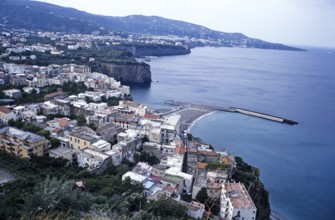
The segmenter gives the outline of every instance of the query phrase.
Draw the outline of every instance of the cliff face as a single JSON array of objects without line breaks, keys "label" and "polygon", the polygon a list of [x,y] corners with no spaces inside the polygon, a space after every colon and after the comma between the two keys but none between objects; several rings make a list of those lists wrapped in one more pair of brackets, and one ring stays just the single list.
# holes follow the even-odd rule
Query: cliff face
[{"label": "cliff face", "polygon": [[137,47],[136,45],[135,56],[139,57],[148,56],[164,56],[179,55],[183,55],[188,54],[191,52],[190,49],[182,46],[161,45],[160,45],[138,45]]},{"label": "cliff face", "polygon": [[191,50],[188,48],[183,46],[165,45],[153,44],[150,44],[146,45],[128,45],[114,46],[113,49],[120,50],[124,50],[132,53],[134,57],[154,56],[166,56],[179,55],[183,55],[191,53]]},{"label": "cliff face", "polygon": [[100,65],[99,71],[117,80],[122,82],[123,83],[146,83],[151,82],[151,75],[150,66],[148,65],[141,65],[115,64],[110,64],[104,63]]}]

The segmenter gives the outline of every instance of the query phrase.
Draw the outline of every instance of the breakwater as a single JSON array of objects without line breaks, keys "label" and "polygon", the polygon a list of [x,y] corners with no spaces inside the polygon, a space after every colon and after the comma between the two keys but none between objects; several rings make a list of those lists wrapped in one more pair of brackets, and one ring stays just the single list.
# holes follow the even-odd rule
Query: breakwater
[{"label": "breakwater", "polygon": [[[178,113],[182,115],[182,118],[187,118],[187,120],[186,121],[182,121],[182,123],[190,125],[195,120],[203,115],[213,111],[222,111],[234,113],[238,113],[247,115],[280,123],[284,123],[286,124],[293,125],[298,124],[298,122],[288,119],[263,113],[258,112],[250,110],[234,107],[228,107],[208,105],[190,103],[184,102],[180,102],[172,100],[169,100],[164,103],[171,105],[176,106],[176,109],[172,110],[166,114]],[[197,114],[193,115],[192,112],[195,112],[196,110]]]}]

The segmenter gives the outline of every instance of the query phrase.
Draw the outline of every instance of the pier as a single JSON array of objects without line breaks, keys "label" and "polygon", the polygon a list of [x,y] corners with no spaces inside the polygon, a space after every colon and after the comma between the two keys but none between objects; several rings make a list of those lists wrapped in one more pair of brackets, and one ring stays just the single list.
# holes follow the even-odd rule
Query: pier
[{"label": "pier", "polygon": [[169,112],[162,113],[159,115],[167,115],[177,113],[181,115],[181,130],[187,130],[192,124],[196,120],[202,116],[210,113],[216,111],[222,111],[234,113],[238,113],[247,115],[276,122],[281,123],[292,125],[298,124],[298,122],[284,118],[267,114],[249,110],[235,107],[228,107],[208,105],[190,103],[184,102],[180,102],[172,100],[169,100],[164,103],[177,107]]}]

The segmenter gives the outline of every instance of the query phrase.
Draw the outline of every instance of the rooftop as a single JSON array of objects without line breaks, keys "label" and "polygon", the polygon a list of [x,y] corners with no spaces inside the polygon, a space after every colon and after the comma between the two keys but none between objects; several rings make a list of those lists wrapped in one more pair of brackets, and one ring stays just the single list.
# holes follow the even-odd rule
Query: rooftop
[{"label": "rooftop", "polygon": [[12,112],[10,109],[5,106],[0,106],[0,112],[7,114]]},{"label": "rooftop", "polygon": [[230,199],[233,206],[233,207],[238,208],[255,208],[255,206],[252,201],[249,195],[246,191],[245,187],[240,183],[226,183],[225,186],[226,194]]},{"label": "rooftop", "polygon": [[162,179],[164,181],[170,182],[175,184],[179,184],[183,179],[183,178],[178,176],[167,174],[163,176]]},{"label": "rooftop", "polygon": [[37,135],[30,132],[21,131],[21,130],[15,128],[9,127],[5,127],[1,129],[0,130],[0,134],[6,133],[9,137],[10,136],[20,139],[18,140],[25,140],[29,142],[35,142],[40,140],[44,140],[46,139],[42,136]]}]

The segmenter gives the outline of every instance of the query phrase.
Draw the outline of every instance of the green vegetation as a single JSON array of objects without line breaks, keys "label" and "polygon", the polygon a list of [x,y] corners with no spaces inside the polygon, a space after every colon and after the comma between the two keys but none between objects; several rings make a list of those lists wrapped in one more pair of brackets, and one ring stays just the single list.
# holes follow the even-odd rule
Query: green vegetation
[{"label": "green vegetation", "polygon": [[[74,63],[80,65],[87,65],[91,67],[92,71],[99,71],[101,64],[106,63],[112,64],[133,65],[143,65],[145,66],[149,64],[144,63],[140,63],[136,61],[131,52],[115,49],[111,47],[104,49],[94,49],[96,48],[88,49],[80,48],[76,50],[69,50],[65,47],[58,47],[58,49],[64,51],[61,55],[53,55],[48,51],[44,53],[40,52],[29,52],[15,53],[11,53],[12,56],[24,56],[37,55],[35,60],[30,59],[29,57],[25,60],[14,61],[10,61],[9,58],[4,58],[3,61],[8,62],[19,64],[34,65],[43,66],[47,66],[51,64],[57,64],[61,65],[65,64]],[[44,43],[52,43],[42,38],[28,38],[28,42],[37,42],[39,39],[47,41]],[[94,58],[96,60],[89,62],[89,61],[90,58]]]},{"label": "green vegetation", "polygon": [[209,198],[208,194],[207,193],[207,189],[204,187],[202,187],[200,191],[197,193],[196,198],[197,201],[203,204],[205,204],[205,203]]},{"label": "green vegetation", "polygon": [[146,162],[150,165],[154,165],[159,163],[160,162],[159,158],[156,157],[156,156],[145,151],[141,151],[141,152],[134,155],[134,160],[136,163],[141,162]]},{"label": "green vegetation", "polygon": [[208,170],[219,170],[217,169],[223,170],[227,169],[227,165],[223,163],[207,163],[206,168]]},{"label": "green vegetation", "polygon": [[259,178],[260,173],[258,168],[253,167],[249,165],[245,162],[239,157],[235,157],[236,164],[236,168],[233,173],[233,179],[244,184],[257,208],[257,214],[256,218],[260,220],[270,219],[270,214],[271,212],[269,200],[269,195]]},{"label": "green vegetation", "polygon": [[177,219],[186,218],[187,216],[186,211],[186,207],[177,202],[176,201],[169,198],[162,197],[155,201],[151,202],[146,205],[145,210],[145,211],[153,214],[153,215],[162,217],[162,219]]},{"label": "green vegetation", "polygon": [[202,187],[200,191],[197,193],[196,198],[197,201],[205,205],[205,210],[208,211],[212,212],[212,214],[217,215],[219,214],[220,210],[220,200],[218,199],[213,199],[209,197],[207,193],[207,189],[204,187]]}]

